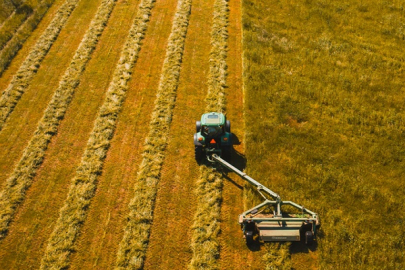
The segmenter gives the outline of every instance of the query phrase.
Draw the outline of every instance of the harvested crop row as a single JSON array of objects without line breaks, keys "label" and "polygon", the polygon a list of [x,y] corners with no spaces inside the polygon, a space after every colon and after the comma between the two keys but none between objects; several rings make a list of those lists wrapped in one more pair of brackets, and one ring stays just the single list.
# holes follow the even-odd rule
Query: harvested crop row
[{"label": "harvested crop row", "polygon": [[15,3],[11,1],[2,0],[1,2],[0,0],[0,27],[12,16],[16,9],[16,3]]},{"label": "harvested crop row", "polygon": [[16,210],[19,205],[24,199],[26,190],[31,186],[34,177],[44,158],[45,152],[52,137],[57,131],[60,121],[64,116],[73,96],[74,91],[79,83],[80,77],[96,45],[101,34],[105,27],[116,0],[104,0],[101,5],[86,34],[83,39],[62,79],[39,124],[37,129],[28,145],[24,151],[23,155],[7,182],[4,190],[0,194],[0,240],[4,238],[7,234],[9,225],[13,218]]},{"label": "harvested crop row", "polygon": [[128,222],[124,230],[124,235],[121,241],[117,255],[117,269],[142,269],[148,245],[155,201],[156,199],[157,185],[160,179],[161,170],[165,156],[165,151],[167,144],[169,130],[176,98],[176,94],[179,80],[181,65],[189,19],[192,0],[179,0],[170,36],[169,37],[165,60],[163,66],[155,105],[150,124],[150,129],[144,145],[143,156],[136,182],[134,196],[129,205],[130,211],[128,217]]},{"label": "harvested crop row", "polygon": [[0,50],[4,48],[5,44],[11,39],[18,30],[34,12],[33,8],[37,8],[40,4],[41,1],[33,0],[35,1],[29,1],[32,3],[27,3],[28,1],[20,5],[15,12],[13,12],[7,20],[0,27]]},{"label": "harvested crop row", "polygon": [[[8,117],[13,110],[23,94],[28,87],[31,80],[37,71],[42,61],[43,60],[65,24],[70,15],[77,5],[80,0],[67,0],[59,9],[55,17],[40,38],[21,66],[0,98],[0,131],[1,131]],[[7,58],[4,51],[12,44],[9,44],[2,52],[0,56],[0,61],[2,61]],[[4,70],[4,65],[0,62],[0,75]]]},{"label": "harvested crop row", "polygon": [[[219,241],[218,237],[220,230],[220,208],[222,197],[222,178],[221,174],[212,168],[202,165],[200,168],[201,176],[197,184],[197,210],[192,227],[193,231],[191,247],[193,252],[192,260],[189,266],[190,269],[218,269],[219,247]],[[225,108],[225,93],[227,73],[227,66],[226,62],[227,52],[227,44],[228,34],[227,30],[229,14],[229,10],[227,0],[216,0],[214,6],[214,16],[212,30],[211,43],[212,47],[210,55],[210,68],[208,84],[207,103],[206,111],[224,112]]]},{"label": "harvested crop row", "polygon": [[132,76],[131,71],[138,57],[141,46],[141,42],[144,37],[155,0],[143,0],[139,6],[136,18],[130,30],[118,64],[114,73],[113,78],[108,89],[104,103],[100,109],[80,164],[72,181],[66,201],[60,211],[60,214],[49,240],[44,256],[41,261],[41,269],[56,268],[65,268],[69,266],[69,258],[82,224],[85,220],[90,202],[95,193],[97,176],[101,173],[103,162],[106,156],[116,125],[117,119],[126,96],[128,88],[127,83]]},{"label": "harvested crop row", "polygon": [[24,43],[35,29],[47,12],[50,7],[54,2],[56,0],[44,0],[37,8],[34,12],[19,28],[15,33],[3,33],[6,34],[1,42],[4,42],[0,47],[2,47],[1,53],[0,67],[0,75],[4,72],[18,52],[21,48]]}]

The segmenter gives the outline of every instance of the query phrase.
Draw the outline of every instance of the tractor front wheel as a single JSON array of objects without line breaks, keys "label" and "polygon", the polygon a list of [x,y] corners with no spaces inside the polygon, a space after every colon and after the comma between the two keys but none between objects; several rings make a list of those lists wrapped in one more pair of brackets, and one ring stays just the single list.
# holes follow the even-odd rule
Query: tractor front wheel
[{"label": "tractor front wheel", "polygon": [[200,121],[196,121],[196,131],[197,133],[200,132],[201,128],[201,122]]},{"label": "tractor front wheel", "polygon": [[225,131],[229,133],[231,132],[231,125],[229,120],[226,120],[225,127]]},{"label": "tractor front wheel", "polygon": [[195,159],[197,162],[201,161],[203,155],[203,151],[202,146],[195,146]]}]

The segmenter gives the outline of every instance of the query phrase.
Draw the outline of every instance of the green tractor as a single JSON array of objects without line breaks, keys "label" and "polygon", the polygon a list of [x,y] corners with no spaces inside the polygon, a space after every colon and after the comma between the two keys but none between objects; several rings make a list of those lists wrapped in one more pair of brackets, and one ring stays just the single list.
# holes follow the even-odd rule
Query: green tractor
[{"label": "green tractor", "polygon": [[221,113],[211,112],[202,115],[201,120],[196,122],[196,133],[194,134],[195,156],[196,161],[199,162],[205,155],[210,161],[210,156],[214,153],[225,158],[229,158],[232,150],[232,137],[231,130],[230,121],[226,119],[225,115]]}]

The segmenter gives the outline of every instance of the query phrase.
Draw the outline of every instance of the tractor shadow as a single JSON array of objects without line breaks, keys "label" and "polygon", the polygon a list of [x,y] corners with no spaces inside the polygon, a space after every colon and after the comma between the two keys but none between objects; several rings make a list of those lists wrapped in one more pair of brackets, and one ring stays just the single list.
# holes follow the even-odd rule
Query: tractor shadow
[{"label": "tractor shadow", "polygon": [[[312,243],[313,244],[308,245],[302,240],[298,242],[292,242],[290,248],[290,254],[309,253],[310,251],[313,252],[317,250],[318,248],[318,243],[319,239],[323,238],[323,231],[321,230],[317,230],[317,237],[316,235],[317,240]],[[305,239],[305,237],[303,233],[301,233],[301,239]]]},{"label": "tractor shadow", "polygon": [[[224,159],[239,170],[243,172],[246,167],[247,160],[244,154],[241,153],[232,147],[230,155],[228,158]],[[217,168],[221,172],[224,178],[238,188],[238,189],[243,190],[243,186],[239,184],[230,177],[227,175],[230,173],[234,173],[234,172],[227,168],[221,166]],[[241,143],[238,137],[234,134],[232,134],[232,139],[233,145],[240,145]]]}]

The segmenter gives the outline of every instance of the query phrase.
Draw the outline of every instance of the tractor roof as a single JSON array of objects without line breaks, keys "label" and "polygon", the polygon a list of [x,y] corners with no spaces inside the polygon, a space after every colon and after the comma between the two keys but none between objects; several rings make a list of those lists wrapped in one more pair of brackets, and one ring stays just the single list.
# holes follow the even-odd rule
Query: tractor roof
[{"label": "tractor roof", "polygon": [[225,115],[221,113],[211,112],[209,113],[203,114],[201,118],[201,124],[204,125],[211,126],[215,126],[224,125],[225,123]]}]

